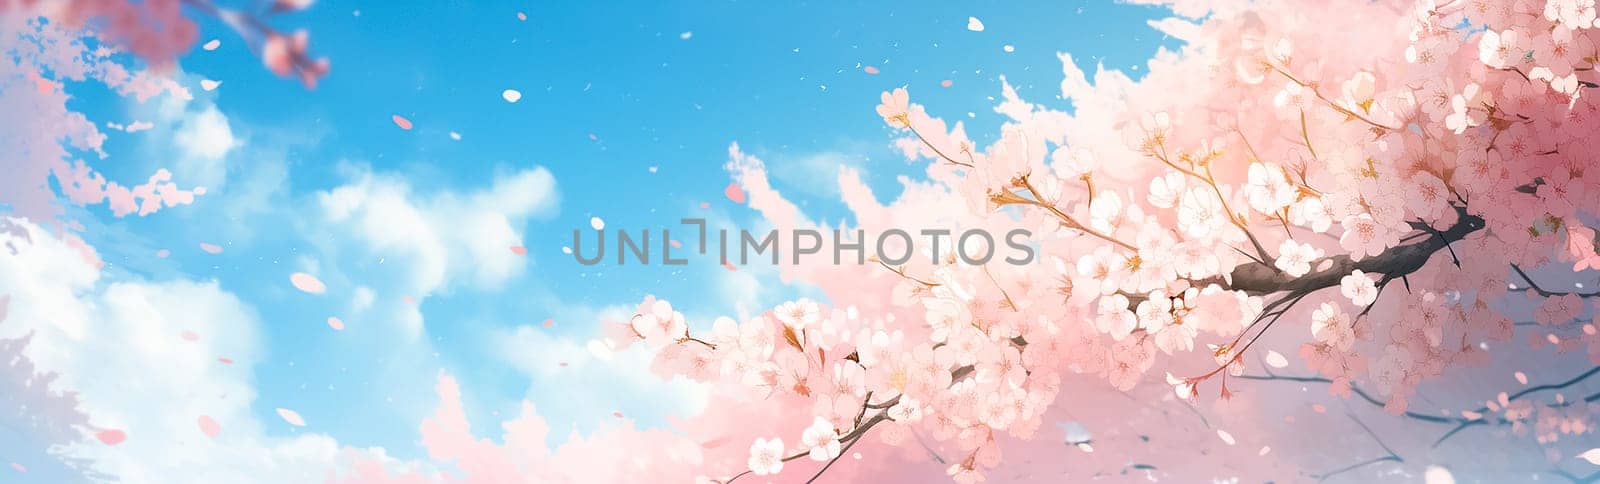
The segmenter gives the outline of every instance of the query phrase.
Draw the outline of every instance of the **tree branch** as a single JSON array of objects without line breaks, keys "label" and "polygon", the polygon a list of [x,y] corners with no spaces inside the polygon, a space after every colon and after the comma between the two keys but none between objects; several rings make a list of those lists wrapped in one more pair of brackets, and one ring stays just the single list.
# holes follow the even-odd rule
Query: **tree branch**
[{"label": "tree branch", "polygon": [[1461,240],[1467,235],[1485,227],[1485,221],[1480,217],[1468,214],[1465,208],[1457,206],[1458,221],[1446,230],[1439,231],[1421,242],[1389,248],[1377,256],[1354,260],[1348,255],[1329,256],[1312,264],[1314,268],[1328,263],[1327,268],[1295,278],[1259,262],[1239,265],[1231,273],[1231,282],[1222,284],[1226,289],[1244,291],[1255,296],[1281,292],[1306,293],[1338,285],[1343,277],[1358,269],[1364,272],[1394,277],[1412,273],[1424,266],[1434,253],[1447,247],[1450,243]]},{"label": "tree branch", "polygon": [[[1277,375],[1240,375],[1235,378],[1263,381],[1282,381],[1308,383],[1316,383],[1331,384],[1332,380],[1321,377],[1304,377]],[[1458,423],[1468,420],[1464,418],[1443,417],[1407,411],[1400,415],[1405,417],[1433,423]],[[1373,406],[1381,408],[1385,406],[1384,402],[1352,383],[1351,391]]]},{"label": "tree branch", "polygon": [[1555,292],[1547,290],[1541,287],[1536,283],[1532,279],[1521,267],[1516,264],[1512,264],[1511,267],[1515,273],[1519,275],[1528,285],[1532,289],[1542,297],[1550,297],[1570,295],[1576,295],[1583,298],[1600,297],[1600,291],[1586,293],[1570,292]]},{"label": "tree branch", "polygon": [[1362,421],[1352,414],[1347,415],[1353,420],[1376,442],[1388,453],[1388,455],[1363,461],[1315,476],[1320,482],[1339,474],[1355,470],[1370,465],[1387,461],[1399,463],[1403,463],[1404,459],[1385,443]]},{"label": "tree branch", "polygon": [[[1600,366],[1596,366],[1575,377],[1560,383],[1539,385],[1527,388],[1508,396],[1507,401],[1515,401],[1520,398],[1539,391],[1563,389],[1579,383],[1595,375],[1600,373]],[[1431,446],[1437,447],[1450,437],[1472,426],[1489,424],[1488,419],[1477,419],[1470,421],[1462,422],[1436,440]],[[1585,398],[1585,403],[1596,399],[1600,399],[1600,391]],[[1476,413],[1489,412],[1487,406],[1477,408]],[[1503,418],[1494,423],[1501,424],[1507,423]]]}]

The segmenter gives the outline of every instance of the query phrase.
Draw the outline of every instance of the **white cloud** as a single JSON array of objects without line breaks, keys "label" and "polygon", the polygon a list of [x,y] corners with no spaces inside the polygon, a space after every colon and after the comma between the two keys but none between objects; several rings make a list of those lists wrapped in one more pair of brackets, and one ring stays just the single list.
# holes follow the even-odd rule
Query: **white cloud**
[{"label": "white cloud", "polygon": [[[532,380],[527,400],[538,403],[542,415],[553,422],[570,422],[584,428],[612,419],[612,411],[620,411],[636,421],[661,422],[667,416],[687,417],[700,414],[705,408],[708,391],[704,385],[679,377],[669,380],[662,379],[650,369],[654,353],[638,344],[620,352],[599,355],[588,341],[551,335],[547,330],[525,325],[508,330],[499,330],[495,336],[493,352],[508,364],[527,375]],[[625,320],[630,309],[618,307],[600,311],[603,320]]]},{"label": "white cloud", "polygon": [[375,173],[364,167],[352,168],[352,179],[348,184],[316,194],[323,216],[330,226],[341,227],[368,247],[376,256],[395,259],[411,268],[403,289],[418,298],[445,288],[459,278],[482,288],[494,289],[523,270],[527,257],[514,254],[509,248],[523,244],[519,229],[532,217],[552,212],[558,201],[555,180],[548,170],[539,167],[496,178],[488,189],[468,193],[444,192],[426,194],[416,193],[407,181],[398,177]]},{"label": "white cloud", "polygon": [[[252,309],[212,281],[101,281],[99,271],[78,250],[28,222],[0,220],[0,224],[12,224],[13,231],[0,231],[0,252],[0,294],[10,294],[9,316],[0,326],[0,338],[33,334],[25,353],[41,371],[58,373],[57,389],[78,392],[82,410],[94,427],[124,430],[128,440],[114,447],[91,440],[62,449],[69,456],[93,460],[95,469],[128,482],[308,482],[321,479],[341,461],[342,448],[333,438],[320,434],[268,437],[264,424],[251,411],[257,397],[251,369],[261,356],[258,320]],[[222,425],[221,433],[214,440],[201,432],[196,421],[206,415]]]},{"label": "white cloud", "polygon": [[230,127],[227,117],[213,106],[209,105],[200,111],[186,114],[181,121],[173,139],[174,144],[186,157],[210,160],[219,160],[238,144]]},{"label": "white cloud", "polygon": [[788,187],[810,196],[829,200],[836,199],[840,194],[838,181],[840,169],[847,167],[857,169],[865,176],[865,158],[860,155],[854,155],[839,151],[827,151],[807,155],[797,158],[780,160],[768,165],[771,170],[772,177],[783,182]]},{"label": "white cloud", "polygon": [[535,256],[514,254],[511,247],[523,245],[521,231],[531,218],[552,213],[558,202],[556,183],[549,171],[541,167],[500,175],[487,187],[476,190],[424,192],[399,175],[374,172],[364,165],[347,165],[340,167],[348,179],[345,184],[313,195],[317,215],[301,224],[321,247],[319,256],[329,269],[319,274],[337,283],[341,269],[359,267],[360,281],[346,281],[365,289],[354,294],[351,306],[355,316],[363,315],[394,326],[408,341],[416,341],[425,332],[419,304],[427,297],[462,285],[492,291],[523,272]]}]

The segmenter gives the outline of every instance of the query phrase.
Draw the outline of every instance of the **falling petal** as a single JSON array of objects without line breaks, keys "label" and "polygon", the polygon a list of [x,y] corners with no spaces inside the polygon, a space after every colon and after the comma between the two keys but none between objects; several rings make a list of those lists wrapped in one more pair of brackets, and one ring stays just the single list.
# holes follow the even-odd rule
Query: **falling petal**
[{"label": "falling petal", "polygon": [[105,445],[114,446],[119,444],[126,440],[126,435],[125,431],[114,429],[98,431],[94,436]]},{"label": "falling petal", "polygon": [[396,126],[404,130],[408,130],[412,129],[413,125],[411,121],[405,117],[397,114],[392,116],[392,120]]},{"label": "falling petal", "polygon": [[947,88],[952,86],[953,85],[953,81],[948,79],[945,79],[940,82],[941,87],[943,87]]},{"label": "falling petal", "polygon": [[868,65],[863,70],[866,74],[873,75],[879,74],[880,72],[878,68],[874,66]]},{"label": "falling petal", "polygon": [[568,246],[563,246],[561,250],[565,254],[572,254],[572,249]]},{"label": "falling petal", "polygon": [[1528,384],[1528,378],[1524,372],[1518,371],[1514,375],[1518,382],[1524,385]]},{"label": "falling petal", "polygon": [[1015,51],[1015,47],[1011,44],[1007,44],[1002,47],[1003,51],[1007,53],[1011,53]]},{"label": "falling petal", "polygon": [[337,331],[342,331],[345,327],[344,323],[340,318],[336,317],[328,317],[327,322],[328,326]]},{"label": "falling petal", "polygon": [[967,24],[967,30],[975,32],[980,32],[984,31],[985,27],[983,23],[979,19],[975,17],[969,17]]},{"label": "falling petal", "polygon": [[408,304],[414,304],[416,303],[416,299],[409,295],[402,296],[402,301]]},{"label": "falling petal", "polygon": [[622,418],[625,416],[619,411],[613,411],[612,414],[615,418]]},{"label": "falling petal", "polygon": [[457,141],[461,140],[461,135],[457,132],[452,131],[449,133],[449,137],[453,140]]},{"label": "falling petal", "polygon": [[737,268],[730,263],[726,262],[722,266],[727,270],[736,272]]},{"label": "falling petal", "polygon": [[1577,457],[1586,460],[1592,464],[1600,465],[1600,448],[1593,448],[1578,455]]},{"label": "falling petal", "polygon": [[216,89],[222,82],[208,79],[203,79],[199,82],[201,86],[204,91],[212,91]]},{"label": "falling petal", "polygon": [[220,357],[216,360],[220,363],[230,365],[234,363],[234,362],[235,361],[230,358],[222,357]]},{"label": "falling petal", "polygon": [[521,245],[510,246],[510,251],[515,254],[520,256],[522,255],[526,255],[527,251],[526,247]]},{"label": "falling petal", "polygon": [[180,336],[183,339],[187,341],[197,341],[199,338],[198,334],[193,331],[183,331]]},{"label": "falling petal", "polygon": [[211,254],[219,254],[223,252],[223,248],[217,245],[212,244],[208,243],[200,243],[199,246],[202,251]]},{"label": "falling petal", "polygon": [[1258,452],[1258,456],[1264,456],[1268,454],[1271,450],[1270,446],[1263,446]]},{"label": "falling petal", "polygon": [[603,220],[599,217],[591,217],[590,222],[591,227],[596,230],[603,230],[605,224]]},{"label": "falling petal", "polygon": [[516,103],[521,99],[522,95],[519,91],[512,89],[507,89],[502,92],[502,98],[506,101],[510,103]]},{"label": "falling petal", "polygon": [[220,39],[212,39],[203,45],[202,48],[207,51],[213,51],[220,47]]},{"label": "falling petal", "polygon": [[27,473],[27,468],[21,464],[14,462],[10,464],[11,468],[15,470],[20,473]]},{"label": "falling petal", "polygon": [[1443,467],[1431,465],[1424,470],[1424,484],[1455,484],[1455,480],[1452,473]]},{"label": "falling petal", "polygon": [[735,182],[725,187],[724,194],[727,198],[737,203],[745,203],[746,199],[746,195],[742,188]]},{"label": "falling petal", "polygon": [[679,38],[682,40],[690,40],[693,35],[693,31],[686,31],[679,34]]},{"label": "falling petal", "polygon": [[1274,368],[1283,368],[1287,367],[1289,363],[1285,356],[1278,352],[1273,350],[1269,350],[1264,359],[1266,364]]},{"label": "falling petal", "polygon": [[707,209],[711,206],[709,202],[704,202],[704,201],[699,204],[699,208],[703,209]]},{"label": "falling petal", "polygon": [[555,325],[555,321],[552,319],[548,319],[548,318],[543,321],[543,326],[547,328],[552,327]]},{"label": "falling petal", "polygon": [[674,239],[669,241],[671,246],[674,248],[681,248],[682,246],[681,242],[678,241]]},{"label": "falling petal", "polygon": [[283,408],[277,408],[276,412],[283,420],[291,425],[299,427],[307,425],[304,420],[296,411]]},{"label": "falling petal", "polygon": [[170,250],[165,249],[161,249],[156,252],[156,256],[163,259],[169,257],[171,253]]},{"label": "falling petal", "polygon": [[290,279],[293,286],[297,289],[304,292],[312,294],[322,294],[326,289],[324,283],[314,276],[303,272],[297,272],[290,275]]},{"label": "falling petal", "polygon": [[527,19],[527,15],[523,12],[518,11],[516,15],[519,21],[524,21]]},{"label": "falling petal", "polygon": [[1235,441],[1234,437],[1229,433],[1219,428],[1216,432],[1219,438],[1225,443],[1229,445],[1234,445]]},{"label": "falling petal", "polygon": [[203,415],[197,419],[197,424],[201,432],[208,437],[214,438],[221,433],[221,427],[212,417]]},{"label": "falling petal", "polygon": [[1326,413],[1326,407],[1320,404],[1314,404],[1311,408],[1317,413]]}]

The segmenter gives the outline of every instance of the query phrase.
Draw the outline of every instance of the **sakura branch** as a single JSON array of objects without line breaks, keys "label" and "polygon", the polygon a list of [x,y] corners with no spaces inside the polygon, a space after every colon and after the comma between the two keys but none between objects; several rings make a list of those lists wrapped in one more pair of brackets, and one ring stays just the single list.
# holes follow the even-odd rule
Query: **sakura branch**
[{"label": "sakura branch", "polygon": [[1386,455],[1359,462],[1314,476],[1320,482],[1325,481],[1333,477],[1368,466],[1385,462],[1403,463],[1404,459],[1377,436],[1367,425],[1354,415],[1350,413],[1349,417],[1386,452]]},{"label": "sakura branch", "polygon": [[[704,447],[696,472],[708,476],[762,476],[795,471],[784,462],[818,461],[800,477],[868,471],[833,464],[870,433],[889,447],[939,449],[948,477],[974,484],[1028,447],[1053,408],[1076,410],[1098,391],[1122,396],[1165,375],[1173,396],[1198,401],[1200,385],[1216,376],[1223,398],[1295,398],[1278,392],[1234,392],[1238,385],[1283,381],[1327,383],[1330,391],[1424,424],[1466,428],[1502,424],[1530,430],[1546,441],[1595,427],[1587,398],[1534,406],[1535,393],[1500,396],[1477,415],[1435,415],[1409,408],[1421,385],[1505,345],[1520,326],[1511,316],[1538,294],[1538,326],[1558,328],[1561,348],[1600,354],[1589,292],[1565,292],[1528,277],[1549,272],[1592,273],[1600,264],[1590,225],[1599,214],[1600,99],[1579,88],[1596,81],[1594,16],[1564,0],[1547,12],[1493,11],[1408,1],[1405,5],[1284,0],[1233,4],[1165,25],[1190,45],[1155,60],[1138,81],[1109,71],[1090,77],[1064,56],[1062,93],[1072,110],[1027,103],[1006,83],[998,111],[1007,120],[987,147],[968,138],[963,125],[938,118],[902,87],[882,93],[876,110],[909,160],[928,161],[925,174],[888,205],[860,186],[845,187],[860,230],[879,231],[899,224],[1028,229],[1036,236],[1039,264],[1004,268],[947,259],[783,269],[786,280],[813,285],[827,301],[786,301],[740,321],[720,317],[695,332],[670,305],[647,296],[631,321],[608,326],[606,348],[642,344],[653,350],[658,373],[707,383],[727,405],[762,410],[729,431],[738,445]],[[809,219],[772,187],[760,161],[733,148],[728,165],[736,183],[750,191],[749,206],[778,227],[834,224]],[[1314,376],[1244,375],[1246,355],[1271,350],[1297,353]],[[1324,472],[1322,477],[1359,475],[1403,457],[1379,440],[1388,453]],[[1110,475],[1138,466],[1169,469],[1154,453],[1084,473]]]},{"label": "sakura branch", "polygon": [[295,76],[308,88],[314,88],[318,80],[329,72],[330,64],[326,58],[312,58],[308,51],[309,34],[303,30],[286,35],[273,28],[265,21],[264,17],[302,10],[310,6],[313,0],[273,0],[264,12],[257,13],[221,8],[210,0],[182,0],[184,4],[202,13],[219,19],[232,28],[249,43],[268,69],[280,77]]}]

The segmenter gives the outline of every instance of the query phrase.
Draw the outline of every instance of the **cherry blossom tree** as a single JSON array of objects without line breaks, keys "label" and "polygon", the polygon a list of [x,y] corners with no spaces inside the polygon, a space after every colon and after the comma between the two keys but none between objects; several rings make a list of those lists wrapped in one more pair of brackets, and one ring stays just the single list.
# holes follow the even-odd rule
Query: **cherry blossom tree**
[{"label": "cherry blossom tree", "polygon": [[[130,187],[108,179],[79,157],[106,158],[102,145],[107,138],[87,116],[68,108],[68,83],[84,81],[99,83],[118,95],[141,103],[162,94],[189,101],[191,93],[169,76],[179,56],[196,42],[197,26],[186,14],[216,17],[237,31],[261,55],[266,68],[281,76],[294,76],[309,87],[328,72],[328,61],[309,57],[305,32],[285,35],[270,27],[265,17],[307,8],[310,0],[274,1],[259,12],[222,8],[208,0],[0,0],[0,110],[9,118],[0,125],[0,166],[7,172],[0,179],[0,232],[26,239],[28,234],[11,216],[54,224],[63,238],[91,262],[100,263],[94,249],[70,231],[84,230],[76,221],[62,219],[58,198],[77,205],[107,204],[113,216],[146,215],[168,207],[188,204],[206,193],[204,187],[180,188],[171,172],[161,168],[142,183]],[[78,395],[56,382],[57,374],[39,371],[27,355],[30,350],[31,334],[16,339],[0,339],[0,473],[7,482],[99,482],[116,479],[93,470],[93,463],[75,456],[70,447],[84,444],[96,430],[78,407]],[[0,295],[0,323],[5,321],[11,296]],[[19,248],[0,244],[0,249],[15,254]]]},{"label": "cherry blossom tree", "polygon": [[520,475],[532,481],[697,479],[701,482],[810,481],[823,477],[921,482],[944,475],[959,482],[1077,479],[1365,480],[1399,474],[1439,481],[1460,470],[1487,480],[1550,478],[1593,483],[1600,475],[1574,457],[1594,445],[1600,342],[1593,319],[1600,170],[1595,170],[1599,42],[1593,1],[1196,2],[1165,2],[1178,16],[1151,24],[1186,46],[1157,54],[1141,80],[1103,69],[1091,80],[1063,53],[1065,111],[1023,101],[1008,83],[996,111],[1010,119],[985,148],[911,98],[906,87],[884,92],[877,109],[909,161],[928,161],[925,180],[906,181],[899,199],[882,205],[852,169],[840,171],[840,193],[855,217],[854,227],[811,220],[769,184],[764,163],[733,146],[727,168],[753,208],[780,230],[1029,229],[1042,258],[1031,265],[978,264],[923,253],[901,264],[782,266],[783,277],[822,288],[828,301],[789,301],[757,315],[692,322],[670,303],[646,296],[630,320],[608,323],[603,341],[611,350],[646,345],[661,376],[703,381],[715,395],[704,414],[675,423],[676,438],[632,431],[628,422],[587,439],[575,436],[551,453],[520,428],[539,419],[532,406],[506,427],[504,446],[470,436],[452,379],[442,377],[442,413],[424,426],[424,446],[470,481]]},{"label": "cherry blossom tree", "polygon": [[[871,234],[898,227],[1030,229],[1044,261],[1023,267],[969,264],[953,256],[867,266],[788,266],[784,275],[822,287],[830,304],[799,300],[746,318],[690,323],[669,303],[646,297],[631,320],[608,327],[613,349],[641,342],[656,352],[660,373],[705,382],[739,405],[768,407],[772,419],[740,421],[761,428],[724,458],[703,457],[698,476],[722,483],[752,476],[815,479],[873,435],[891,448],[930,451],[957,483],[1019,477],[1006,462],[1041,455],[1023,443],[1059,421],[1052,412],[1086,412],[1102,393],[1194,405],[1285,380],[1322,387],[1326,392],[1412,420],[1445,424],[1434,447],[1476,427],[1510,427],[1515,438],[1531,439],[1553,463],[1549,473],[1589,481],[1559,467],[1592,438],[1599,394],[1562,394],[1597,373],[1592,367],[1551,383],[1504,391],[1454,412],[1416,411],[1424,382],[1491,361],[1487,349],[1524,331],[1535,347],[1521,357],[1538,358],[1542,349],[1588,352],[1587,368],[1600,363],[1600,339],[1593,321],[1596,216],[1600,214],[1600,170],[1596,170],[1600,41],[1592,0],[1446,2],[1175,2],[1176,17],[1153,25],[1187,43],[1179,52],[1159,52],[1141,80],[1102,70],[1092,82],[1063,54],[1065,111],[1027,103],[1007,84],[997,111],[1011,119],[986,148],[912,100],[906,87],[885,92],[877,109],[909,160],[929,160],[926,182],[909,183],[896,203],[880,206],[852,172],[841,175],[841,190],[861,229]],[[767,183],[764,165],[734,148],[728,168],[755,208],[779,229],[819,228]],[[1318,474],[1293,469],[1291,461],[1239,468],[1233,478],[1325,477],[1403,458],[1357,418],[1354,422],[1388,454]],[[1191,443],[1172,454],[1227,453],[1239,436],[1218,427],[1210,445]],[[1302,375],[1284,376],[1287,359],[1265,341],[1301,358]],[[1117,459],[1076,471],[1128,472],[1128,460]],[[1147,468],[1184,477],[1183,465],[1168,459]],[[817,461],[792,477],[794,462]],[[1099,438],[1073,444],[1106,449]],[[1250,451],[1270,460],[1270,447]]]},{"label": "cherry blossom tree", "polygon": [[[853,265],[786,264],[783,277],[820,288],[827,301],[794,300],[757,314],[690,322],[671,303],[646,296],[628,321],[608,322],[602,344],[613,352],[643,344],[662,377],[702,381],[714,397],[705,412],[664,429],[638,430],[628,420],[548,449],[548,426],[530,403],[504,429],[501,443],[473,435],[454,378],[440,375],[440,409],[419,428],[429,457],[453,468],[442,473],[390,476],[381,465],[358,466],[350,481],[584,482],[814,480],[822,476],[902,481],[1203,477],[1246,480],[1319,480],[1414,467],[1486,448],[1501,458],[1450,462],[1495,478],[1540,474],[1592,483],[1592,470],[1575,466],[1574,457],[1594,443],[1600,337],[1593,322],[1600,176],[1596,168],[1600,42],[1593,0],[1456,0],[1209,2],[1159,1],[1177,16],[1151,24],[1186,45],[1156,54],[1139,80],[1108,69],[1090,77],[1063,53],[1062,107],[1029,103],[1007,83],[996,111],[1009,120],[985,147],[898,88],[884,93],[876,109],[909,162],[926,164],[925,178],[906,181],[901,196],[883,205],[854,171],[842,170],[838,182],[856,229],[875,234],[893,228],[1030,230],[1040,258],[1031,265],[971,264],[955,256]],[[327,67],[305,55],[305,37],[279,35],[258,18],[199,1],[37,1],[0,3],[8,27],[70,42],[83,26],[99,26],[102,38],[160,68],[193,43],[195,34],[179,6],[222,19],[254,42],[268,69],[312,83]],[[59,95],[56,78],[93,77],[134,94],[182,89],[141,78],[79,44],[65,59],[29,52],[8,56],[7,87],[31,81],[40,94]],[[27,196],[38,193],[46,174],[86,183],[61,183],[76,203],[111,202],[119,214],[185,203],[198,191],[179,190],[160,172],[143,191],[123,189],[69,165],[23,177]],[[765,164],[733,146],[727,168],[754,210],[778,229],[833,229],[837,224],[810,219],[769,184]],[[63,164],[62,140],[83,151],[99,148],[98,132],[56,96],[50,134],[28,138],[47,167]],[[1367,421],[1380,417],[1411,426],[1401,436]],[[1447,453],[1457,439],[1470,437],[1496,442]],[[1328,461],[1308,461],[1332,448],[1351,450]],[[276,2],[266,13],[290,10],[307,2]]]},{"label": "cherry blossom tree", "polygon": [[[89,428],[88,418],[77,409],[77,398],[74,393],[54,388],[55,374],[37,372],[33,363],[23,353],[29,342],[29,336],[17,339],[0,339],[0,455],[7,472],[20,472],[34,479],[62,482],[80,482],[94,476],[80,459],[60,455],[61,447],[78,441]],[[10,299],[9,295],[0,295],[0,324],[6,319]]]},{"label": "cherry blossom tree", "polygon": [[52,222],[62,212],[54,203],[59,196],[77,205],[108,204],[114,216],[147,215],[166,207],[188,204],[206,193],[205,187],[182,188],[167,169],[159,169],[143,183],[131,186],[109,180],[80,157],[105,159],[108,155],[102,148],[106,138],[94,121],[67,107],[67,82],[94,81],[118,94],[141,103],[161,94],[188,101],[192,96],[188,89],[164,74],[175,68],[177,56],[189,50],[198,38],[197,25],[184,14],[213,16],[231,27],[261,56],[266,68],[281,76],[294,76],[309,87],[330,70],[328,60],[311,58],[305,31],[285,35],[269,26],[267,17],[309,7],[310,0],[274,0],[260,12],[223,8],[208,0],[105,1],[99,0],[0,0],[0,53],[0,106],[7,112],[31,112],[29,122],[0,125],[0,142],[9,147],[5,162],[10,174],[0,181],[0,206],[9,206],[11,215]]}]

